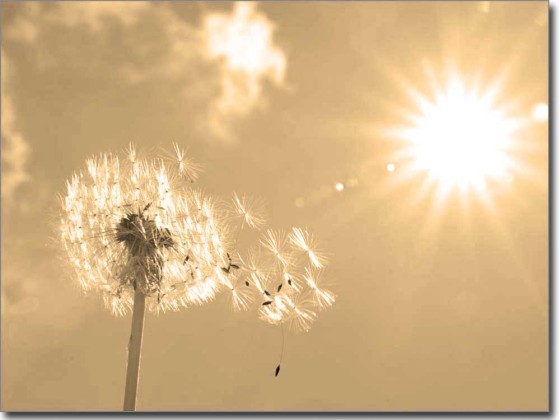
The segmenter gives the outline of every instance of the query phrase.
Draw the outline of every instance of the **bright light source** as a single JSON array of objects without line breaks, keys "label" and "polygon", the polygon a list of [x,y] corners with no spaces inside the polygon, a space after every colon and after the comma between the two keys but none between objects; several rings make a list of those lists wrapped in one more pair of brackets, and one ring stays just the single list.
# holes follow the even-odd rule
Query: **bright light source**
[{"label": "bright light source", "polygon": [[344,184],[339,182],[340,183],[335,184],[335,187],[336,191],[340,192],[344,190],[345,187]]},{"label": "bright light source", "polygon": [[387,165],[387,171],[392,172],[394,172],[396,168],[395,164],[391,163]]},{"label": "bright light source", "polygon": [[537,103],[533,108],[532,114],[534,119],[539,122],[544,122],[548,120],[548,105],[544,103]]},{"label": "bright light source", "polygon": [[411,144],[410,156],[413,160],[415,169],[425,172],[438,183],[443,192],[449,190],[453,187],[483,189],[487,180],[505,177],[512,163],[507,150],[511,147],[511,135],[517,127],[515,121],[507,118],[503,112],[495,105],[495,91],[490,91],[483,95],[467,90],[460,79],[454,78],[444,90],[436,93],[434,99],[420,98],[418,102],[420,112],[413,119],[414,125],[404,131],[404,136]]}]

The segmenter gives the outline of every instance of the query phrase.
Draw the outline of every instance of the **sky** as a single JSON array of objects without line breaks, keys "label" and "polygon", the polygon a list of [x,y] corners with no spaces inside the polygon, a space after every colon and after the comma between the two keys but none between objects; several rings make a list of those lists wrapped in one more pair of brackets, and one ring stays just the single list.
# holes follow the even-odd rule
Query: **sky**
[{"label": "sky", "polygon": [[96,294],[85,294],[69,274],[58,237],[59,195],[64,193],[65,182],[91,155],[124,149],[131,141],[144,151],[170,150],[176,141],[204,168],[197,186],[224,200],[236,192],[262,198],[270,227],[285,229],[300,225],[312,231],[330,260],[324,274],[338,298],[307,334],[287,334],[281,375],[273,377],[281,346],[281,332],[257,318],[255,311],[234,313],[221,298],[207,305],[146,318],[138,410],[478,410],[547,410],[548,396],[548,2],[310,2],[224,3],[2,2],[2,410],[121,410],[131,316],[114,317]]}]

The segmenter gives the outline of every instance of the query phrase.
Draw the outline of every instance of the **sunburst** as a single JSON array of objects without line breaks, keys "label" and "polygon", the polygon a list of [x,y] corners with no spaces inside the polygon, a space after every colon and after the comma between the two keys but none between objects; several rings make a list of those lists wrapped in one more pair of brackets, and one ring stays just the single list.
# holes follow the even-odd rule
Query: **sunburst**
[{"label": "sunburst", "polygon": [[430,190],[435,191],[436,199],[443,200],[456,193],[466,196],[476,196],[488,199],[496,189],[509,184],[519,167],[515,152],[516,142],[516,134],[523,124],[522,120],[511,115],[509,107],[500,103],[500,93],[499,84],[490,85],[484,89],[476,85],[470,85],[457,74],[452,74],[429,95],[421,95],[411,88],[414,109],[403,124],[390,130],[391,136],[399,140],[401,145],[393,158],[402,168],[401,175],[409,179],[423,177]]}]

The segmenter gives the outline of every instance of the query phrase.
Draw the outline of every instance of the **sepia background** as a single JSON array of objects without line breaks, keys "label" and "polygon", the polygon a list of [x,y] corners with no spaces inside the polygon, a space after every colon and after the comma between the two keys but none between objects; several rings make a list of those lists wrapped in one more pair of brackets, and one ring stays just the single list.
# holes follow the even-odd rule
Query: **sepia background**
[{"label": "sepia background", "polygon": [[[258,320],[254,312],[233,313],[221,299],[204,306],[156,316],[147,314],[137,409],[147,410],[546,410],[548,406],[548,6],[547,2],[165,3],[2,3],[2,410],[121,410],[130,317],[113,317],[96,294],[83,294],[60,262],[56,231],[57,199],[67,178],[92,154],[123,149],[131,141],[147,151],[180,143],[205,168],[198,186],[226,200],[235,190],[263,198],[270,227],[306,226],[314,232],[331,259],[326,275],[334,285],[338,302],[322,315],[309,333],[288,335],[281,375],[273,377],[280,350],[280,331]],[[445,175],[435,179],[417,168],[402,133],[453,76],[480,93],[495,91],[495,104],[516,124],[507,149],[508,174],[476,188],[443,188]]]}]

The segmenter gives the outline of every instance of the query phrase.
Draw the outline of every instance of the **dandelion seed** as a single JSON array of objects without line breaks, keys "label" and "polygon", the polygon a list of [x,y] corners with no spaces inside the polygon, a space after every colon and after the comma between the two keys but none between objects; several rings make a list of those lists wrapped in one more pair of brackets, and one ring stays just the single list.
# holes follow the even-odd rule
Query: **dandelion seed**
[{"label": "dandelion seed", "polygon": [[289,256],[286,250],[286,236],[284,232],[271,230],[269,228],[266,232],[265,237],[261,240],[261,244],[274,256],[276,257],[280,264],[285,266],[289,264]]},{"label": "dandelion seed", "polygon": [[266,272],[269,271],[268,267],[269,263],[264,259],[262,253],[258,251],[254,248],[250,248],[246,256],[239,255],[241,263],[241,269],[246,272],[259,278],[263,278],[266,277]]},{"label": "dandelion seed", "polygon": [[180,148],[178,144],[174,143],[173,146],[174,147],[177,170],[180,176],[186,177],[188,179],[192,182],[196,181],[198,178],[198,174],[200,170],[200,165],[199,165],[186,156],[184,150]]},{"label": "dandelion seed", "polygon": [[305,252],[308,256],[310,261],[314,267],[318,268],[322,268],[325,263],[325,258],[317,251],[315,251],[311,248],[314,248],[314,240],[312,236],[307,232],[299,228],[293,228],[291,233],[289,237],[290,242],[295,246]]},{"label": "dandelion seed", "polygon": [[233,200],[234,208],[234,214],[242,218],[242,222],[253,229],[257,229],[263,225],[264,225],[265,221],[261,214],[262,212],[262,207],[261,203],[255,200],[251,199],[245,195],[238,196],[237,194],[234,194]]},{"label": "dandelion seed", "polygon": [[304,278],[311,289],[311,293],[312,293],[317,303],[317,306],[322,309],[332,306],[335,300],[335,295],[330,291],[326,289],[319,286],[320,282],[320,272],[314,274],[306,267],[306,273],[304,276]]},{"label": "dandelion seed", "polygon": [[251,304],[255,298],[255,294],[252,288],[242,287],[242,282],[238,279],[234,279],[232,282],[232,286],[230,290],[230,300],[232,308],[236,311],[248,310]]},{"label": "dandelion seed", "polygon": [[294,290],[292,291],[298,292],[302,291],[302,287],[298,279],[302,274],[298,273],[299,269],[296,267],[285,267],[282,272],[281,278]]},{"label": "dandelion seed", "polygon": [[314,310],[315,306],[311,301],[307,300],[303,300],[293,305],[292,309],[288,318],[288,321],[293,328],[297,331],[301,331],[306,332],[310,329],[312,324],[317,318],[317,314]]}]

